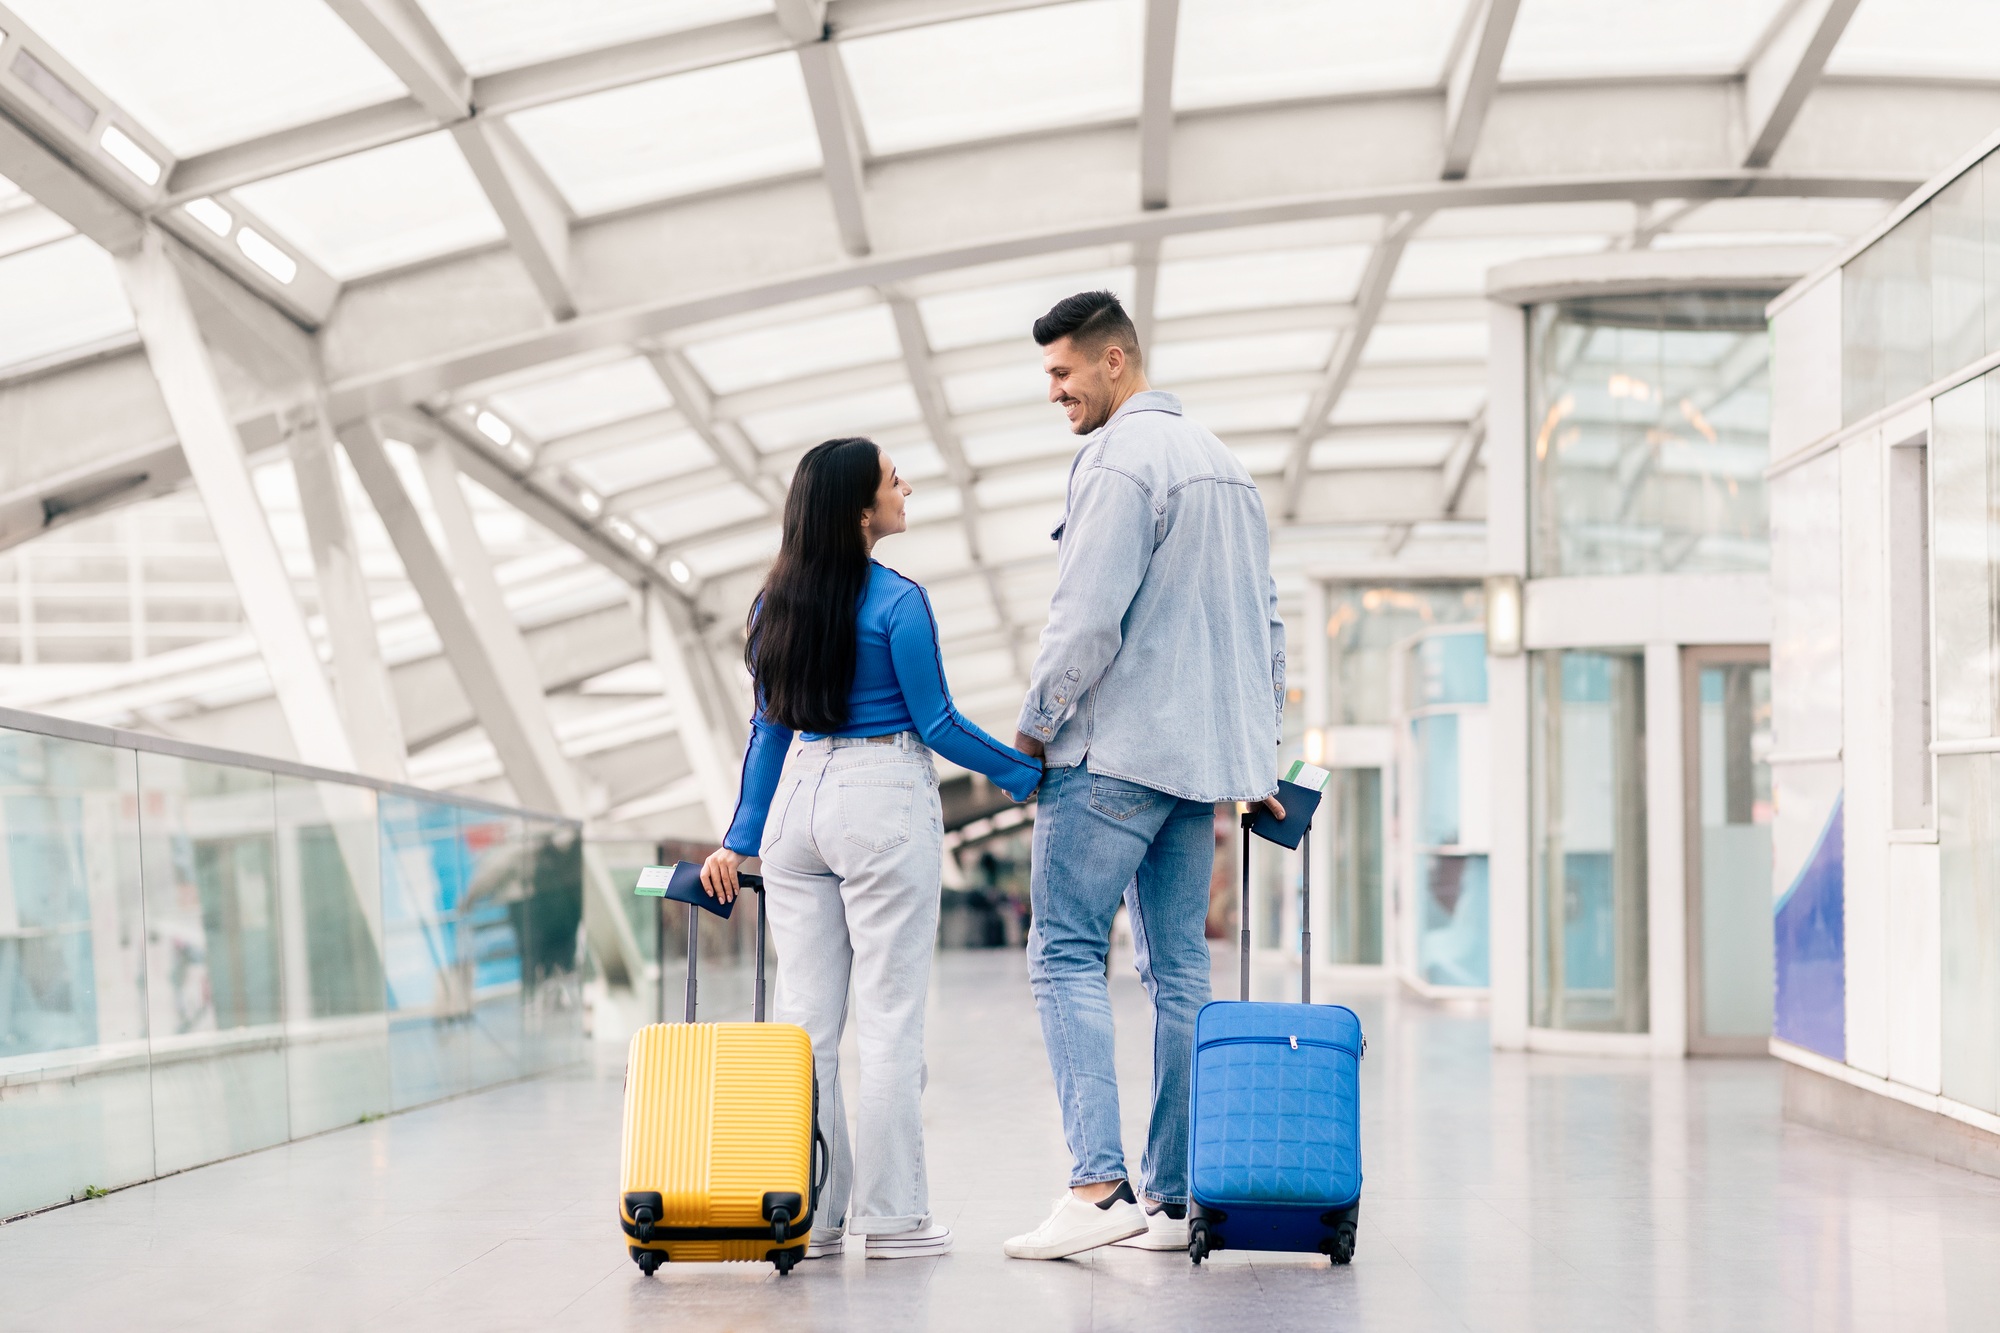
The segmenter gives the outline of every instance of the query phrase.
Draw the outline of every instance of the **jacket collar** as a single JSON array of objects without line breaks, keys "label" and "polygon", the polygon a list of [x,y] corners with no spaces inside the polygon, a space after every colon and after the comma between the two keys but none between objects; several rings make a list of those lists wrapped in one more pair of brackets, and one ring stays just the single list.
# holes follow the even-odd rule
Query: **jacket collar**
[{"label": "jacket collar", "polygon": [[1135,394],[1117,409],[1099,430],[1098,435],[1128,414],[1144,411],[1158,411],[1182,416],[1182,405],[1177,395],[1165,391],[1149,389]]}]

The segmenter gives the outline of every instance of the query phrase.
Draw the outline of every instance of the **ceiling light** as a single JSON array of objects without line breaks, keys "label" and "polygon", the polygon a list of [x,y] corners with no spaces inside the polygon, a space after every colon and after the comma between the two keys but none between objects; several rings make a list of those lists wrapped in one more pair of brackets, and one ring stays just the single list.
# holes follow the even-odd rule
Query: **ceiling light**
[{"label": "ceiling light", "polygon": [[526,442],[516,437],[507,447],[509,453],[524,464],[532,462],[533,452]]},{"label": "ceiling light", "polygon": [[296,276],[298,268],[297,261],[256,230],[246,226],[238,231],[236,238],[238,248],[256,266],[282,283],[290,284]]},{"label": "ceiling light", "polygon": [[634,545],[643,556],[649,559],[657,554],[658,548],[656,543],[649,537],[643,534],[639,534],[633,538]]},{"label": "ceiling light", "polygon": [[97,110],[91,102],[78,93],[26,49],[18,51],[12,62],[11,73],[19,80],[37,93],[61,115],[86,135],[97,118]]},{"label": "ceiling light", "polygon": [[682,560],[676,559],[669,564],[669,573],[677,583],[685,584],[691,581],[692,574],[688,566]]},{"label": "ceiling light", "polygon": [[593,491],[587,488],[580,488],[577,492],[578,503],[588,515],[595,516],[602,512],[603,506],[603,499]]},{"label": "ceiling light", "polygon": [[184,207],[188,215],[219,237],[226,238],[234,228],[235,222],[233,215],[225,208],[210,197],[202,197],[189,201]]},{"label": "ceiling light", "polygon": [[514,432],[509,424],[491,412],[482,410],[476,416],[475,425],[479,432],[493,442],[504,447],[514,443]]},{"label": "ceiling light", "polygon": [[100,144],[108,155],[149,186],[158,184],[162,173],[161,163],[139,144],[115,125],[108,125],[100,137]]}]

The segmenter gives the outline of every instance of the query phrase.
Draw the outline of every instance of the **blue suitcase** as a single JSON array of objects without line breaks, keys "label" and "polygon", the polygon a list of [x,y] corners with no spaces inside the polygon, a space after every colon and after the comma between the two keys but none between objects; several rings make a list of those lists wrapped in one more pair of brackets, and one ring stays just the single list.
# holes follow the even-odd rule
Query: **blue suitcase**
[{"label": "blue suitcase", "polygon": [[1358,1072],[1366,1045],[1358,1018],[1348,1007],[1310,1003],[1310,839],[1303,841],[1306,891],[1302,893],[1301,1004],[1249,1002],[1249,848],[1253,815],[1244,815],[1243,824],[1243,915],[1240,933],[1241,1000],[1210,1002],[1199,1011],[1195,1024],[1190,1137],[1190,1257],[1197,1266],[1207,1254],[1224,1249],[1326,1253],[1336,1266],[1350,1262],[1355,1249],[1362,1179],[1359,1126]]}]

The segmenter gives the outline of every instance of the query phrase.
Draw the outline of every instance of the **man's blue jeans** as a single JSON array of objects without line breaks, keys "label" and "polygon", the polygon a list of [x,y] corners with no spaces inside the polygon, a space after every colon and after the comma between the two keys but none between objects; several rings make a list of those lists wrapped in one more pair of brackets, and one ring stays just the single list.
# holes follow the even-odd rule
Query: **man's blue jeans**
[{"label": "man's blue jeans", "polygon": [[1034,832],[1031,883],[1033,922],[1028,944],[1030,976],[1061,1105],[1066,1140],[1073,1157],[1072,1185],[1125,1179],[1111,1010],[1106,975],[1110,931],[1120,898],[1127,901],[1139,972],[1155,1007],[1153,1106],[1142,1169],[1144,1193],[1165,1203],[1187,1202],[1188,1132],[1193,1023],[1198,1010],[1210,997],[1210,960],[1204,932],[1214,854],[1213,805],[1180,799],[1128,781],[1096,775],[1079,765],[1048,770],[1041,785]]}]

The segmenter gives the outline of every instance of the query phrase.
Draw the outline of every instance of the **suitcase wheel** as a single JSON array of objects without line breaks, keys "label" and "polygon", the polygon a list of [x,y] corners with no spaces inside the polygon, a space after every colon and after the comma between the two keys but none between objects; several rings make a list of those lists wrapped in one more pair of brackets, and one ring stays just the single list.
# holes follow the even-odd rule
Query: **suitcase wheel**
[{"label": "suitcase wheel", "polygon": [[801,1251],[794,1249],[781,1249],[771,1252],[771,1258],[780,1276],[787,1276],[799,1260]]},{"label": "suitcase wheel", "polygon": [[1357,1235],[1356,1223],[1350,1221],[1343,1221],[1337,1227],[1334,1235],[1324,1245],[1333,1265],[1342,1266],[1350,1263],[1355,1252]]},{"label": "suitcase wheel", "polygon": [[656,1250],[629,1247],[632,1256],[644,1276],[652,1276],[667,1258],[663,1252]]},{"label": "suitcase wheel", "polygon": [[1188,1251],[1192,1263],[1198,1267],[1211,1250],[1209,1226],[1205,1220],[1196,1219],[1190,1223]]}]

